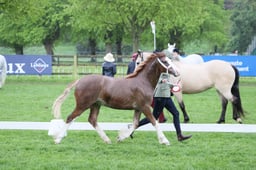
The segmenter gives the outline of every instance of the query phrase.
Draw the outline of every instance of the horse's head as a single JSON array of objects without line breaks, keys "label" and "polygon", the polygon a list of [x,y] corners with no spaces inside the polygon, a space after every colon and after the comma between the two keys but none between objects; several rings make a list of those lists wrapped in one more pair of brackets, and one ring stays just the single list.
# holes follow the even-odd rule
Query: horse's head
[{"label": "horse's head", "polygon": [[[168,57],[166,57],[167,54],[160,52],[156,53],[155,53],[158,57],[158,61],[166,71],[167,72],[168,72],[174,75],[175,76],[179,76],[178,70],[176,66],[173,63]],[[153,53],[142,52],[140,53],[139,53],[137,58],[135,62],[135,70],[142,62],[143,64],[143,61],[147,60],[152,54]],[[175,44],[174,45],[175,47]]]},{"label": "horse's head", "polygon": [[166,72],[171,74],[175,76],[176,77],[180,75],[178,69],[174,64],[171,59],[170,59],[167,57],[166,56],[164,53],[156,53],[157,57],[157,59],[158,63],[162,66],[163,70],[167,71]]},{"label": "horse's head", "polygon": [[[172,60],[167,57],[166,57],[165,53],[161,52],[157,52],[159,53],[143,53],[143,56],[141,55],[138,56],[136,60],[136,67],[133,73],[126,76],[126,78],[129,78],[137,76],[143,70],[152,70],[150,71],[149,71],[152,76],[152,74],[159,75],[160,75],[161,72],[166,72],[175,76],[176,77],[180,75],[179,72],[179,71],[172,61]],[[144,68],[147,67],[147,69]]]}]

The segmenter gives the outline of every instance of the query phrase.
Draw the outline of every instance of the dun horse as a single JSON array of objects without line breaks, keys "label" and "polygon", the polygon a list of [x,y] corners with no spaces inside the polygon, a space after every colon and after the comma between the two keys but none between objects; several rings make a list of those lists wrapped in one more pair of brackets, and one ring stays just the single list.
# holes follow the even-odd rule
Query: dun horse
[{"label": "dun horse", "polygon": [[[67,118],[65,123],[58,129],[49,129],[48,135],[53,136],[55,143],[60,143],[72,121],[86,110],[90,108],[90,113],[88,119],[90,123],[96,130],[105,143],[111,143],[111,140],[99,126],[97,120],[101,105],[116,109],[134,110],[134,126],[138,126],[139,119],[142,112],[150,121],[156,129],[159,143],[169,145],[169,141],[168,140],[160,129],[158,124],[152,114],[151,115],[150,105],[152,101],[153,91],[161,73],[166,71],[176,76],[180,75],[172,67],[172,63],[167,61],[164,53],[157,53],[155,54],[151,54],[142,64],[138,66],[134,73],[131,74],[124,78],[112,78],[100,75],[91,75],[85,76],[69,85],[59,97],[55,101],[53,105],[53,111],[55,119],[60,119],[61,113],[61,106],[71,89],[75,87],[74,93],[76,102],[76,106],[72,113]],[[117,140],[121,141],[128,137],[136,127],[131,129],[130,133],[124,136],[120,133]]]},{"label": "dun horse", "polygon": [[[217,90],[218,95],[220,96],[222,107],[221,115],[217,123],[225,123],[225,115],[227,107],[228,101],[232,102],[233,114],[233,119],[240,123],[242,123],[241,117],[244,116],[244,111],[242,107],[239,89],[239,73],[236,67],[224,61],[218,60],[214,60],[206,62],[199,64],[185,64],[179,61],[173,61],[173,62],[177,69],[180,74],[180,77],[174,77],[172,81],[175,84],[179,85],[182,89],[173,93],[176,98],[183,113],[184,118],[184,122],[189,122],[189,117],[186,111],[184,102],[182,97],[182,93],[187,94],[193,94],[202,92],[207,90],[213,87]],[[143,59],[140,54],[135,63],[138,64],[147,58],[146,54]]]}]

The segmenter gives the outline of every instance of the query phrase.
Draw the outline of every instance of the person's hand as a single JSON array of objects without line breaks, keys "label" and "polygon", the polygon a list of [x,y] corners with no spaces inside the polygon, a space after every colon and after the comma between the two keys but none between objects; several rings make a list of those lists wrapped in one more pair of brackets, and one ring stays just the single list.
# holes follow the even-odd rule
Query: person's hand
[{"label": "person's hand", "polygon": [[162,83],[166,83],[167,81],[167,79],[162,79]]}]

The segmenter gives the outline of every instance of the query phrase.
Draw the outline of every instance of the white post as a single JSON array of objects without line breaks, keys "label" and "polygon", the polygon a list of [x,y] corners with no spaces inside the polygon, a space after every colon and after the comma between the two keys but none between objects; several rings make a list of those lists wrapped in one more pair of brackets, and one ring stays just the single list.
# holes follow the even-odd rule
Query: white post
[{"label": "white post", "polygon": [[149,23],[151,24],[152,32],[154,35],[154,50],[156,50],[156,30],[155,23],[156,22],[152,21]]}]

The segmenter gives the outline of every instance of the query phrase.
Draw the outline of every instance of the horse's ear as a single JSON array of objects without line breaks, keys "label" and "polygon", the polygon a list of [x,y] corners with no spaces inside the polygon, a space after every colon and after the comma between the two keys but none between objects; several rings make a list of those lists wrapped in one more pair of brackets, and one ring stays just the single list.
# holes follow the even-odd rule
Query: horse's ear
[{"label": "horse's ear", "polygon": [[176,44],[175,42],[173,45],[174,49],[175,48]]},{"label": "horse's ear", "polygon": [[170,43],[168,43],[168,47],[170,47]]}]

